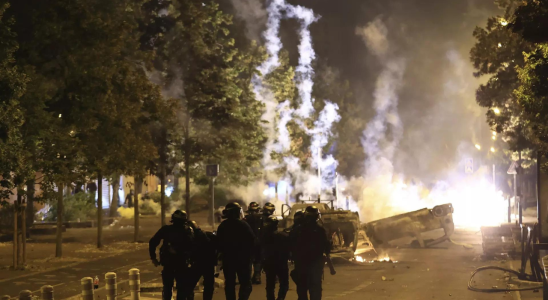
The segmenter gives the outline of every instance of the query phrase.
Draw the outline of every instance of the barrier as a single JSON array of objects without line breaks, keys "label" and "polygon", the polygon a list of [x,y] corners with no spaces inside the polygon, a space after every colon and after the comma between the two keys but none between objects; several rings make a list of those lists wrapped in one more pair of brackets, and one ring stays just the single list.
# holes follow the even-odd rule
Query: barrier
[{"label": "barrier", "polygon": [[105,277],[107,294],[107,296],[106,294],[107,300],[115,300],[117,295],[116,273],[111,272],[107,273],[106,273]]},{"label": "barrier", "polygon": [[49,285],[47,285],[41,287],[41,300],[53,300],[54,298],[53,291],[53,287]]},{"label": "barrier", "polygon": [[81,297],[82,295],[82,300],[93,300],[94,298],[93,282],[93,278],[89,277],[86,277],[81,279],[82,292]]},{"label": "barrier", "polygon": [[24,290],[19,293],[19,300],[32,300],[32,292],[28,290]]},{"label": "barrier", "polygon": [[129,270],[129,283],[131,296],[130,299],[133,300],[139,300],[140,298],[140,273],[138,269],[133,268]]}]

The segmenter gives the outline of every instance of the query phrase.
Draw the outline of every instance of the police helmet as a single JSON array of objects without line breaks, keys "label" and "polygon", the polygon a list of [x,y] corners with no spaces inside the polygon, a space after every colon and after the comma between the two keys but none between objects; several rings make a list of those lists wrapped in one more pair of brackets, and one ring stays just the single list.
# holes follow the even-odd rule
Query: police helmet
[{"label": "police helmet", "polygon": [[263,214],[267,215],[269,216],[274,214],[275,208],[274,204],[268,202],[264,204],[263,210]]},{"label": "police helmet", "polygon": [[190,221],[189,222],[190,228],[191,226],[193,230],[198,229],[200,228],[196,221],[192,221],[194,220]]},{"label": "police helmet", "polygon": [[276,230],[277,230],[279,222],[279,220],[274,216],[269,216],[269,217],[265,219],[263,225],[265,229]]},{"label": "police helmet", "polygon": [[177,222],[183,222],[187,221],[187,215],[186,211],[182,210],[177,210],[172,214],[171,221],[172,223]]},{"label": "police helmet", "polygon": [[301,224],[304,218],[304,213],[303,211],[299,211],[294,214],[294,223],[297,224]]},{"label": "police helmet", "polygon": [[260,207],[258,203],[256,202],[251,202],[248,206],[248,212],[253,213],[255,213],[259,211]]},{"label": "police helmet", "polygon": [[223,211],[223,217],[226,218],[240,218],[241,214],[241,209],[242,211],[240,204],[236,202],[231,202],[226,205],[224,210]]},{"label": "police helmet", "polygon": [[317,206],[308,206],[305,210],[304,215],[305,219],[309,220],[310,221],[316,221],[318,220],[320,216],[320,212]]}]

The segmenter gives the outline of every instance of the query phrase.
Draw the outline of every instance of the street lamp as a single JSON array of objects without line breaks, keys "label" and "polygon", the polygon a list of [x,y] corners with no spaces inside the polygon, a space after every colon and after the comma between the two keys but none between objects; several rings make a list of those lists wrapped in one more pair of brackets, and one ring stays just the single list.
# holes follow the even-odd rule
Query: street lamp
[{"label": "street lamp", "polygon": [[503,26],[507,26],[508,24],[508,23],[505,19],[501,18],[500,20],[500,24]]},{"label": "street lamp", "polygon": [[500,110],[499,108],[495,107],[494,109],[493,107],[493,112],[497,115],[499,115],[501,111]]},{"label": "street lamp", "polygon": [[494,153],[495,152],[495,148],[493,146],[492,148],[491,146],[490,151]]},{"label": "street lamp", "polygon": [[478,148],[476,149],[481,150],[481,146],[479,144],[475,144],[475,148]]}]

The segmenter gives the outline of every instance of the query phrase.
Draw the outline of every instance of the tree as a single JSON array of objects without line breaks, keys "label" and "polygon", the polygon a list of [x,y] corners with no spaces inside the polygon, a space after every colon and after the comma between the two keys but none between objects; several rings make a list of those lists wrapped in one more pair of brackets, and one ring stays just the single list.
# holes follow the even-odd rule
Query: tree
[{"label": "tree", "polygon": [[498,1],[499,5],[506,10],[504,16],[489,17],[486,28],[476,27],[473,34],[477,41],[470,53],[470,58],[476,70],[475,77],[490,76],[486,84],[481,84],[476,93],[476,101],[480,106],[488,108],[486,115],[488,123],[492,129],[501,135],[503,140],[507,142],[510,149],[514,151],[519,151],[531,147],[531,143],[527,140],[524,130],[524,126],[519,105],[513,92],[519,85],[518,75],[516,68],[524,65],[523,52],[529,52],[532,48],[531,44],[518,35],[512,32],[507,26],[519,1],[511,0],[507,1]]},{"label": "tree", "polygon": [[350,88],[350,84],[348,80],[344,80],[336,69],[331,68],[325,61],[320,61],[318,64],[314,85],[313,95],[316,100],[316,111],[319,111],[324,104],[324,100],[328,100],[338,105],[341,118],[339,122],[333,125],[333,131],[335,134],[329,141],[322,151],[326,154],[333,147],[334,155],[338,162],[337,172],[348,178],[355,176],[359,176],[363,174],[363,161],[365,161],[365,154],[361,142],[362,133],[366,125],[363,108],[356,103]]},{"label": "tree", "polygon": [[186,183],[185,199],[188,213],[190,209],[190,181],[192,177],[200,181],[205,163],[211,162],[223,162],[223,173],[230,174],[230,180],[246,178],[252,173],[250,167],[260,159],[261,144],[264,140],[260,122],[261,103],[255,100],[249,84],[258,62],[251,52],[238,51],[228,29],[232,18],[219,10],[218,4],[211,2],[206,3],[195,0],[179,0],[171,2],[163,15],[154,10],[162,8],[162,2],[154,0],[148,2],[147,6],[153,11],[145,14],[149,17],[143,22],[146,34],[141,39],[143,47],[153,47],[158,55],[153,66],[159,73],[164,86],[164,92],[180,101],[178,116],[181,133],[181,154],[183,159]]},{"label": "tree", "polygon": [[523,117],[527,131],[527,136],[541,151],[546,152],[548,149],[548,120],[547,116],[548,110],[548,85],[545,80],[548,76],[548,45],[541,44],[533,51],[525,55],[526,59],[526,64],[522,67],[518,69],[520,84],[515,93],[523,112]]},{"label": "tree", "polygon": [[[548,3],[545,1],[524,1],[515,10],[510,23],[508,27],[514,34],[518,35],[523,39],[533,45],[528,53],[524,52],[524,64],[517,67],[516,72],[518,73],[519,85],[514,91],[514,95],[517,97],[519,106],[522,111],[527,137],[536,146],[536,150],[542,153],[546,153],[548,149],[548,120],[545,115],[548,108],[545,102],[548,96],[548,90],[545,82],[548,75],[548,47],[545,42],[548,42],[548,35],[546,31],[548,24],[546,20],[548,16]],[[544,164],[542,168],[548,168]]]},{"label": "tree", "polygon": [[[24,73],[17,68],[13,54],[19,48],[12,29],[14,18],[4,15],[10,4],[6,1],[0,1],[0,38],[3,42],[0,46],[0,207],[6,206],[10,197],[16,192],[17,201],[13,203],[14,232],[13,247],[13,269],[20,267],[19,255],[20,251],[17,224],[17,219],[23,204],[24,186],[33,175],[32,168],[32,159],[30,153],[25,146],[25,141],[22,130],[25,119],[24,111],[20,101],[25,92],[28,79]],[[26,238],[26,233],[23,229],[23,246]],[[23,264],[25,260],[24,246],[23,248]],[[24,221],[25,210],[21,215]]]},{"label": "tree", "polygon": [[25,121],[24,111],[21,106],[20,99],[25,92],[27,80],[27,76],[16,67],[13,54],[18,48],[17,42],[11,28],[14,22],[13,18],[4,16],[4,12],[10,7],[8,1],[0,1],[0,38],[3,42],[0,46],[0,204],[4,205],[12,194],[14,189],[22,190],[25,183],[31,174],[31,160],[27,151],[24,145],[24,140],[21,129]]},{"label": "tree", "polygon": [[[36,70],[36,89],[46,91],[41,94],[47,114],[60,117],[46,118],[50,129],[59,122],[59,129],[44,136],[43,148],[56,147],[59,159],[70,160],[77,163],[65,165],[63,169],[56,167],[48,167],[55,180],[62,184],[74,181],[74,176],[60,178],[59,174],[70,175],[79,170],[91,176],[95,175],[99,179],[98,214],[98,247],[102,247],[102,179],[115,174],[143,174],[149,161],[156,153],[148,131],[148,125],[152,120],[163,118],[159,114],[163,102],[158,87],[149,81],[144,66],[151,60],[149,54],[139,50],[140,45],[137,34],[136,12],[140,9],[138,3],[123,0],[113,1],[100,0],[86,1],[59,0],[55,1],[22,4],[20,12],[24,19],[30,22],[21,28],[21,38],[26,39],[27,47],[21,55],[26,63]],[[44,162],[51,158],[52,151],[45,151]],[[66,154],[60,151],[73,151]],[[53,136],[52,141],[47,140]],[[66,140],[71,142],[61,143]]]}]

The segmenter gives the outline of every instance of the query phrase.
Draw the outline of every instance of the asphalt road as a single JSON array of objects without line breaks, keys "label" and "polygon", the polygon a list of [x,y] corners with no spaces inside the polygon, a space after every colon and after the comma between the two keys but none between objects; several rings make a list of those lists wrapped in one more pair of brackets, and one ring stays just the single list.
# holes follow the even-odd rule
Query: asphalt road
[{"label": "asphalt road", "polygon": [[[393,262],[363,262],[347,262],[336,265],[337,274],[331,277],[326,267],[323,288],[323,298],[331,300],[428,299],[467,299],[471,300],[494,299],[542,299],[541,293],[530,292],[522,293],[481,293],[469,291],[467,285],[470,274],[475,268],[485,265],[494,265],[508,267],[513,263],[516,267],[518,262],[506,261],[480,261],[481,245],[480,235],[474,231],[457,231],[453,237],[454,241],[473,245],[472,249],[448,242],[443,243],[434,248],[423,249],[413,247],[409,240],[404,240],[394,243],[395,246],[386,250],[380,257],[388,256]],[[159,279],[159,268],[154,268],[148,260],[146,250],[141,250],[135,252],[65,267],[57,270],[0,281],[0,295],[8,294],[15,297],[22,288],[37,291],[43,284],[55,285],[55,298],[64,299],[79,293],[81,277],[98,275],[102,280],[106,272],[115,271],[118,275],[118,282],[127,280],[127,272],[132,266],[141,269],[141,282]],[[479,274],[475,282],[476,285],[487,289],[506,286],[504,273],[495,271]],[[254,286],[250,300],[265,300],[264,275],[263,284]],[[295,285],[291,283],[287,300],[297,300]],[[376,259],[376,253],[362,249],[364,260]],[[224,299],[223,291],[218,289],[213,299]],[[143,296],[158,298],[160,294],[143,294]],[[196,298],[201,298],[201,294],[197,293]],[[105,283],[101,280],[101,286]]]}]

